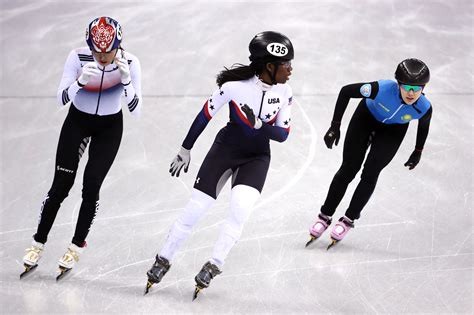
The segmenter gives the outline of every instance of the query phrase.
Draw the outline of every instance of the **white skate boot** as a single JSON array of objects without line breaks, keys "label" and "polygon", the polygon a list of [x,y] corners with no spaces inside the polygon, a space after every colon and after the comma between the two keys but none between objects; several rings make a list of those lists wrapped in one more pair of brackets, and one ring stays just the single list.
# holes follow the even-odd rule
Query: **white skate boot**
[{"label": "white skate boot", "polygon": [[38,265],[38,261],[39,261],[42,255],[42,253],[44,249],[44,244],[37,242],[33,239],[31,247],[27,248],[26,251],[27,252],[23,258],[23,261],[25,269],[23,273],[20,275],[20,279],[22,278],[30,272],[34,270]]},{"label": "white skate boot", "polygon": [[75,263],[79,261],[79,257],[82,252],[83,252],[84,248],[85,247],[78,247],[78,246],[74,244],[70,244],[65,254],[60,258],[58,262],[59,266],[59,270],[60,274],[58,275],[56,279],[57,281],[64,277],[75,265]]}]

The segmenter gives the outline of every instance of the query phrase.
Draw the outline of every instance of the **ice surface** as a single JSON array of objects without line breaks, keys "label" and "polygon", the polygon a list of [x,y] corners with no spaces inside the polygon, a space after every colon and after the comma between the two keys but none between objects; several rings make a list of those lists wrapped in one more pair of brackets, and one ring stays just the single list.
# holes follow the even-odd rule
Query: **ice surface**
[{"label": "ice surface", "polygon": [[[112,1],[1,1],[0,26],[1,75],[0,79],[1,167],[0,250],[0,300],[2,313],[418,313],[473,313],[473,232],[472,209],[473,179],[473,3],[469,0],[404,2],[400,1]],[[187,202],[196,173],[218,130],[225,124],[228,114],[225,108],[208,126],[193,148],[190,171],[178,179],[170,177],[167,170],[197,112],[215,88],[215,75],[224,67],[236,62],[247,63],[247,45],[254,34],[264,30],[277,30],[291,37],[296,50],[291,83],[295,97],[291,135],[285,144],[272,143],[272,166],[259,204],[247,223],[240,241],[231,252],[221,275],[191,303],[195,275],[208,258],[228,210],[229,188],[225,189],[215,205],[199,223],[190,239],[186,242],[163,281],[143,298],[147,272],[171,225]],[[112,16],[123,24],[124,48],[141,58],[144,105],[141,119],[133,119],[125,109],[124,135],[119,154],[101,190],[100,209],[88,239],[89,245],[76,269],[60,283],[55,283],[56,264],[72,237],[80,203],[81,175],[63,204],[49,238],[41,265],[28,279],[18,280],[22,269],[22,257],[36,227],[40,204],[52,181],[55,152],[60,128],[68,111],[57,106],[55,94],[69,50],[84,45],[84,29],[91,19],[102,14]],[[314,222],[331,180],[341,161],[342,145],[328,151],[321,138],[329,126],[339,87],[349,83],[392,78],[397,63],[407,57],[419,57],[431,67],[432,79],[425,91],[434,108],[430,132],[420,164],[413,172],[402,166],[414,148],[417,123],[413,123],[396,157],[382,173],[372,199],[344,241],[328,251],[329,233],[305,249],[309,226]],[[342,215],[357,182],[352,183],[335,217]],[[342,124],[342,136],[357,102],[351,101]],[[78,174],[84,169],[85,154]]]}]

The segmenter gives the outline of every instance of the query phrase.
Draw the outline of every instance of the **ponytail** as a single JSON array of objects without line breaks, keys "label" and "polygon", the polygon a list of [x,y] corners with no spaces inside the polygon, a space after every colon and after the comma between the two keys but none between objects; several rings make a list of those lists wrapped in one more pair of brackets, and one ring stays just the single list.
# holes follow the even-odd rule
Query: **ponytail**
[{"label": "ponytail", "polygon": [[216,82],[220,89],[224,83],[231,81],[235,81],[246,80],[251,78],[255,75],[262,72],[264,64],[263,64],[253,62],[249,65],[237,64],[233,64],[230,68],[224,67],[225,70],[223,70],[217,75]]}]

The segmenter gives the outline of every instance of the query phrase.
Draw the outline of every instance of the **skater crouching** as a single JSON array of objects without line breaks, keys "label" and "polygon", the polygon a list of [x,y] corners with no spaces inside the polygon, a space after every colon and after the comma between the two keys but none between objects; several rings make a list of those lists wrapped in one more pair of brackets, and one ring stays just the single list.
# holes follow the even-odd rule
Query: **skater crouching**
[{"label": "skater crouching", "polygon": [[225,104],[229,104],[230,120],[226,126],[219,131],[211,148],[204,160],[197,175],[192,195],[183,212],[172,226],[162,249],[156,257],[156,261],[147,273],[148,279],[145,295],[153,284],[159,283],[170,268],[170,263],[182,244],[190,235],[195,224],[213,204],[226,181],[232,176],[231,187],[230,214],[222,227],[220,235],[215,245],[211,259],[207,261],[195,278],[196,283],[195,298],[200,290],[209,286],[211,280],[220,273],[226,257],[241,235],[243,227],[262,191],[270,162],[270,151],[269,140],[282,142],[287,139],[290,129],[292,92],[290,86],[286,83],[292,71],[291,62],[294,56],[293,45],[286,36],[275,32],[263,32],[256,35],[249,44],[251,62],[249,66],[240,65],[223,71],[217,77],[218,88],[206,102],[203,108],[194,121],[186,137],[178,154],[173,161],[170,168],[171,175],[179,176],[181,171],[187,172],[190,161],[190,152],[195,142],[210,120]]},{"label": "skater crouching", "polygon": [[100,188],[114,160],[120,145],[123,128],[121,96],[124,95],[130,112],[135,115],[141,110],[141,72],[139,60],[133,55],[123,50],[121,46],[122,32],[120,24],[112,18],[101,17],[93,20],[86,30],[86,41],[89,46],[75,49],[68,56],[58,91],[58,100],[61,106],[70,105],[68,114],[61,130],[57,150],[53,183],[42,205],[38,227],[31,246],[23,259],[25,270],[22,276],[36,267],[41,256],[49,233],[61,204],[68,194],[74,182],[79,161],[89,143],[89,157],[84,173],[82,196],[82,201],[74,235],[66,252],[59,260],[60,272],[59,279],[76,264],[86,244],[86,239],[99,205],[99,194]]},{"label": "skater crouching", "polygon": [[[403,61],[398,65],[395,74],[397,82],[390,80],[383,80],[367,83],[358,83],[345,86],[341,89],[337,100],[331,125],[324,138],[327,147],[331,150],[333,144],[337,145],[339,141],[341,120],[350,98],[363,98],[354,113],[349,124],[343,150],[343,162],[332,181],[327,196],[317,220],[310,228],[311,239],[306,246],[322,235],[332,222],[332,218],[349,184],[354,178],[360,169],[365,157],[365,162],[361,175],[361,179],[355,191],[345,215],[338,220],[331,232],[332,241],[328,248],[342,240],[350,229],[354,227],[354,221],[359,218],[362,210],[369,200],[374,190],[380,173],[392,160],[399,148],[406,133],[410,120],[418,119],[418,127],[415,148],[408,160],[404,165],[411,170],[419,163],[428,132],[433,108],[423,92],[430,78],[429,68],[420,60],[412,58]],[[365,153],[370,148],[366,159]]]}]

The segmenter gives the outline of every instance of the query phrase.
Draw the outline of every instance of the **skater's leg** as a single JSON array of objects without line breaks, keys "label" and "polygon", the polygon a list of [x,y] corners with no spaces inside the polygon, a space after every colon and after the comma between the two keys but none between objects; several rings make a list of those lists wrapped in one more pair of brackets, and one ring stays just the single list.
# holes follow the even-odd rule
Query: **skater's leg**
[{"label": "skater's leg", "polygon": [[193,189],[191,199],[189,200],[179,218],[175,221],[170,230],[167,238],[165,244],[158,255],[165,258],[169,261],[171,261],[183,242],[188,238],[191,233],[194,226],[205,213],[214,203],[215,199],[203,192],[197,189]]},{"label": "skater's leg", "polygon": [[47,240],[47,238],[61,204],[68,194],[74,182],[79,161],[83,148],[86,144],[87,134],[83,129],[81,125],[81,120],[76,113],[77,109],[71,108],[61,130],[56,156],[55,172],[52,186],[42,204],[37,232],[34,236],[34,241],[44,244]]},{"label": "skater's leg", "polygon": [[361,180],[355,191],[345,215],[349,219],[354,220],[358,219],[362,210],[367,203],[375,189],[380,172],[388,165],[395,155],[401,144],[408,128],[408,124],[404,124],[402,125],[386,125],[381,127],[377,132],[374,138],[361,175]]},{"label": "skater's leg", "polygon": [[231,249],[241,236],[244,224],[250,216],[256,202],[260,196],[260,192],[256,189],[252,187],[244,185],[238,185],[233,187],[231,193],[230,212],[229,216],[222,226],[220,234],[213,251],[211,263],[221,267],[224,263],[227,256]]},{"label": "skater's leg", "polygon": [[198,172],[191,198],[186,205],[184,211],[174,223],[171,228],[164,246],[158,255],[171,261],[183,242],[188,238],[191,233],[194,226],[205,213],[214,203],[222,188],[233,173],[231,167],[232,162],[231,151],[227,147],[214,143],[205,158]]},{"label": "skater's leg", "polygon": [[232,163],[231,151],[227,147],[214,143],[205,158],[201,166],[196,179],[191,197],[180,216],[173,224],[170,230],[164,245],[159,254],[157,255],[154,263],[147,273],[148,279],[144,294],[147,294],[152,285],[161,281],[170,268],[170,264],[175,255],[183,243],[190,235],[194,226],[205,213],[214,203],[220,191],[232,173],[231,165]]},{"label": "skater's leg", "polygon": [[89,151],[89,159],[84,171],[84,175],[82,196],[83,200],[81,205],[74,235],[72,243],[80,247],[83,247],[99,205],[99,194],[101,186],[106,176],[112,165],[120,146],[123,128],[122,113],[120,112],[107,118],[99,125],[103,130],[92,136]]},{"label": "skater's leg", "polygon": [[270,155],[263,154],[252,159],[244,164],[240,165],[233,175],[230,206],[230,215],[224,223],[221,230],[219,237],[214,247],[211,263],[222,266],[229,252],[241,235],[244,224],[250,215],[252,210],[262,191],[264,186],[270,162]]},{"label": "skater's leg", "polygon": [[321,213],[329,217],[333,215],[336,210],[346,191],[349,184],[354,178],[360,169],[365,156],[370,137],[373,130],[375,121],[366,107],[365,103],[361,102],[355,112],[351,119],[344,142],[343,155],[343,161],[341,166],[335,175],[332,181],[325,201],[321,209]]}]

